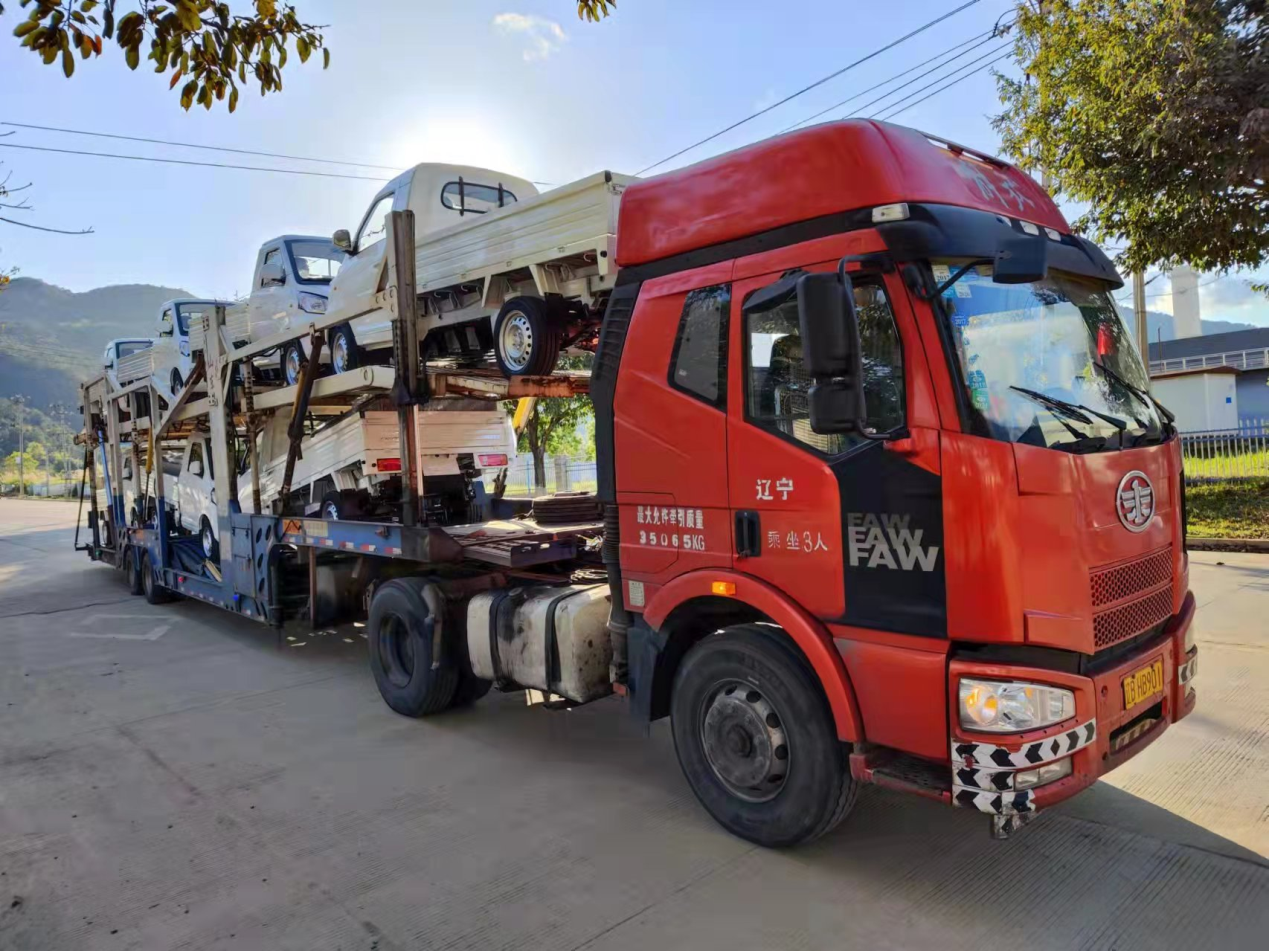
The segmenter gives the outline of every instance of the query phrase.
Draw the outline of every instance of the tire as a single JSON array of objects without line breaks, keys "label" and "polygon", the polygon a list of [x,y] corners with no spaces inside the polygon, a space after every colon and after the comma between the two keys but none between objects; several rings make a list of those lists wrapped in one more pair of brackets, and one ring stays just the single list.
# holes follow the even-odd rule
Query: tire
[{"label": "tire", "polygon": [[364,514],[361,494],[356,490],[340,490],[326,493],[323,497],[319,513],[319,517],[330,520],[356,520]]},{"label": "tire", "polygon": [[367,631],[371,670],[382,697],[390,708],[403,716],[419,717],[441,712],[452,703],[458,683],[458,668],[452,663],[444,663],[437,669],[432,669],[432,640],[430,626],[426,624],[430,612],[420,592],[427,582],[416,578],[403,578],[386,582],[375,594],[371,604]]},{"label": "tire", "polygon": [[687,654],[676,673],[671,704],[673,738],[681,767],[699,801],[721,825],[737,836],[766,847],[788,847],[812,840],[837,826],[854,804],[858,788],[849,771],[846,745],[838,739],[832,715],[818,679],[806,661],[772,629],[755,623],[730,627],[697,643]]},{"label": "tire", "polygon": [[533,297],[515,297],[503,304],[496,319],[494,333],[494,349],[499,370],[507,377],[518,375],[544,375],[552,372],[558,360],[562,339],[560,325],[547,301]]},{"label": "tire", "polygon": [[184,385],[184,381],[178,368],[173,368],[169,379],[171,390],[173,397],[177,396],[180,392]]},{"label": "tire", "polygon": [[139,564],[136,553],[138,549],[130,545],[125,548],[124,561],[124,570],[130,594],[136,596],[144,594],[144,587]]},{"label": "tire", "polygon": [[300,342],[294,341],[284,347],[280,360],[280,371],[284,383],[289,386],[298,384],[306,360]]},{"label": "tire", "polygon": [[331,373],[336,374],[359,368],[362,364],[362,356],[354,335],[349,325],[345,324],[332,329],[328,339]]},{"label": "tire", "polygon": [[219,545],[209,519],[205,515],[200,518],[200,542],[204,557],[219,563]]},{"label": "tire", "polygon": [[140,570],[142,578],[143,593],[147,602],[152,605],[157,605],[166,603],[171,599],[168,590],[160,584],[153,568],[149,552],[147,551],[142,554],[140,565]]}]

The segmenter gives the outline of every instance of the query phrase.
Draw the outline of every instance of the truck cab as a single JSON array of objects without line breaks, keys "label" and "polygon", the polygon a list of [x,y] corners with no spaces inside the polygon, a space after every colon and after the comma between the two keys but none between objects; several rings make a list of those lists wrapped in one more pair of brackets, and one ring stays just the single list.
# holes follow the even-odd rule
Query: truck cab
[{"label": "truck cab", "polygon": [[152,373],[157,382],[168,389],[174,397],[189,379],[194,363],[190,335],[191,323],[199,320],[211,309],[217,306],[230,306],[227,302],[210,299],[173,299],[162,304],[156,319],[156,335],[152,352]]},{"label": "truck cab", "polygon": [[[289,234],[279,236],[263,243],[258,251],[249,297],[227,308],[226,324],[235,343],[254,342],[291,329],[302,331],[307,323],[325,313],[331,286],[345,259],[344,252],[334,247],[328,237]],[[266,356],[255,362],[258,368],[276,372],[290,386],[298,381],[301,368],[310,351],[305,341],[297,340],[281,349],[277,356]]]},{"label": "truck cab", "polygon": [[[422,163],[393,179],[374,196],[354,232],[337,231],[332,241],[349,255],[332,285],[328,314],[346,313],[352,318],[347,328],[337,327],[331,331],[330,348],[332,365],[337,373],[355,364],[362,351],[383,350],[391,346],[391,322],[386,312],[376,304],[375,295],[383,286],[386,263],[386,215],[392,211],[411,210],[415,215],[416,243],[425,236],[513,206],[539,194],[532,182],[500,172],[471,166]],[[477,354],[491,348],[489,336],[467,338],[455,339],[457,354]],[[455,254],[471,250],[455,246]],[[421,340],[433,328],[421,330]]]},{"label": "truck cab", "polygon": [[175,495],[167,501],[175,503],[175,517],[180,528],[198,535],[204,556],[213,560],[218,559],[218,515],[213,464],[210,441],[205,434],[195,433],[186,442],[175,479],[165,483]]},{"label": "truck cab", "polygon": [[618,240],[619,281],[609,306],[594,375],[600,495],[616,506],[620,525],[616,625],[629,624],[630,696],[651,717],[672,714],[678,755],[699,798],[722,823],[742,835],[763,818],[808,833],[828,821],[843,791],[831,782],[812,793],[786,766],[838,755],[785,724],[799,716],[792,694],[754,674],[754,638],[794,652],[822,684],[834,738],[851,743],[849,774],[989,813],[1001,833],[1085,786],[1147,745],[1194,707],[1193,597],[1189,592],[1179,443],[1168,411],[1153,399],[1140,352],[1111,295],[1124,283],[1101,250],[1072,231],[1040,185],[1002,161],[907,128],[850,120],[784,135],[630,187],[622,199]]}]

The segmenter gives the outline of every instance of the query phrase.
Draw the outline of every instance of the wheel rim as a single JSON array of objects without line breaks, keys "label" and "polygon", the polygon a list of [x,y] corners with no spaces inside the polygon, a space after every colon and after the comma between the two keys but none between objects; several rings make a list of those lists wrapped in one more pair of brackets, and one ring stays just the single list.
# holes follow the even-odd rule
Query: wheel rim
[{"label": "wheel rim", "polygon": [[504,361],[508,367],[514,370],[523,370],[530,362],[533,350],[533,332],[529,318],[520,311],[510,313],[503,323],[500,338],[500,347]]},{"label": "wheel rim", "polygon": [[209,525],[204,525],[201,531],[201,538],[202,546],[205,556],[209,558],[212,556],[214,548],[214,538],[211,529]]},{"label": "wheel rim", "polygon": [[378,647],[382,668],[391,684],[398,687],[407,687],[412,678],[414,670],[414,640],[404,619],[394,615],[389,615],[383,619],[379,632]]},{"label": "wheel rim", "polygon": [[331,363],[334,373],[341,373],[349,369],[349,360],[350,348],[345,333],[337,332],[333,337],[331,344]]},{"label": "wheel rim", "polygon": [[333,501],[325,503],[322,510],[323,517],[329,520],[339,520],[339,511],[337,506]]},{"label": "wheel rim", "polygon": [[294,385],[298,383],[300,376],[302,362],[298,348],[292,347],[286,351],[284,371],[287,385]]},{"label": "wheel rim", "polygon": [[769,701],[751,685],[736,681],[727,681],[718,685],[705,700],[700,728],[702,745],[708,762],[718,780],[734,795],[749,802],[766,802],[780,794],[786,781],[790,764],[789,742],[780,717]]}]

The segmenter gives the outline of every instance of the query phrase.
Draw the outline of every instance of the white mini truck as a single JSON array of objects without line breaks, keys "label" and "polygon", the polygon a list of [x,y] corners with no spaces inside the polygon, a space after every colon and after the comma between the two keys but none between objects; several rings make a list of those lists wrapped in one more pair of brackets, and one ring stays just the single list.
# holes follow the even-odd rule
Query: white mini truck
[{"label": "white mini truck", "polygon": [[593,350],[597,343],[599,322],[616,277],[616,220],[621,193],[635,179],[605,171],[539,195],[531,181],[467,165],[420,164],[392,180],[374,197],[354,234],[337,230],[332,240],[347,256],[331,282],[326,315],[346,314],[349,320],[328,330],[330,361],[335,372],[386,359],[392,345],[387,284],[386,214],[411,209],[415,222],[415,263],[421,349],[425,359],[482,363],[491,350],[504,376],[550,374],[562,349]]},{"label": "white mini truck", "polygon": [[148,346],[125,354],[120,352],[116,357],[112,383],[122,386],[150,377],[161,395],[175,397],[189,379],[195,360],[194,354],[201,348],[201,340],[191,340],[191,328],[195,328],[195,337],[201,329],[202,319],[215,306],[232,306],[225,302],[212,299],[181,298],[167,301],[160,306],[155,322],[156,335]]},{"label": "white mini truck", "polygon": [[[338,520],[372,520],[399,498],[402,467],[397,412],[365,409],[322,421],[305,437],[301,454],[296,460],[284,512]],[[515,459],[516,438],[510,417],[498,404],[479,400],[437,399],[415,412],[420,491],[432,516],[440,523],[469,520],[482,504],[484,473],[508,467]],[[176,521],[183,530],[199,535],[205,557],[218,560],[217,507],[208,435],[198,432],[187,441],[176,479],[165,482],[169,503],[175,506]],[[289,444],[287,419],[277,414],[266,425],[258,438],[260,507],[268,511],[281,492]],[[253,480],[244,455],[237,477],[239,502],[245,511],[253,508]]]}]

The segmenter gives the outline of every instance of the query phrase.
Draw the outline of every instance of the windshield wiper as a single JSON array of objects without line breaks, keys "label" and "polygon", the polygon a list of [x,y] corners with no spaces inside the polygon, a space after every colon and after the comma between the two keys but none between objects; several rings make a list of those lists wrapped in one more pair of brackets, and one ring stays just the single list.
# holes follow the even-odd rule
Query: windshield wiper
[{"label": "windshield wiper", "polygon": [[[1119,448],[1123,448],[1125,432],[1129,426],[1123,420],[1100,412],[1082,404],[1076,404],[1033,390],[1011,385],[1010,388],[1040,403],[1050,409],[1066,429],[1079,439],[1091,441],[1101,437],[1091,437],[1086,434],[1080,433],[1068,424],[1056,410],[1060,409],[1066,416],[1088,425],[1092,425],[1094,421],[1084,414],[1089,413],[1105,421],[1116,429],[1120,438]],[[1105,446],[1106,440],[1102,437],[1100,445]]]},{"label": "windshield wiper", "polygon": [[[1175,425],[1176,416],[1148,392],[1140,389],[1127,381],[1107,365],[1093,361],[1093,366],[1100,370],[1112,380],[1116,382],[1133,395],[1146,407],[1155,409],[1166,422],[1167,428],[1171,428],[1175,431]],[[1142,428],[1148,432],[1151,428],[1148,424],[1134,416],[1134,418]]]}]

